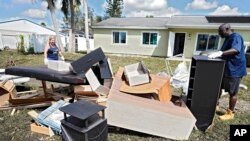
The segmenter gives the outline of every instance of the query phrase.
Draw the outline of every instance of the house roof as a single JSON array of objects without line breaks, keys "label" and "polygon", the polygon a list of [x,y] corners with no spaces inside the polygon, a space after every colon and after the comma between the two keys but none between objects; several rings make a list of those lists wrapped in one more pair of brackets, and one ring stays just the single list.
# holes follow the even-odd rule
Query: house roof
[{"label": "house roof", "polygon": [[95,28],[122,28],[139,29],[166,29],[166,25],[168,21],[169,23],[170,17],[153,18],[137,17],[129,17],[127,18],[111,18],[100,22],[93,25],[92,27]]},{"label": "house roof", "polygon": [[193,16],[177,15],[175,16],[170,17],[154,18],[134,18],[136,17],[130,18],[111,18],[98,23],[93,26],[93,28],[109,28],[116,29],[120,28],[139,29],[159,29],[178,28],[190,28],[205,29],[203,28],[210,29],[217,29],[220,24],[225,23],[230,23],[233,29],[250,29],[250,16]]},{"label": "house roof", "polygon": [[55,35],[55,31],[53,31],[53,30],[46,27],[40,25],[29,20],[25,19],[17,19],[19,20],[14,20],[2,22],[0,22],[0,30],[6,30],[20,32],[33,33],[43,35]]},{"label": "house roof", "polygon": [[237,29],[245,29],[250,28],[250,16],[172,16],[170,22],[169,22],[165,25],[169,28],[194,28],[205,29],[203,28],[210,29],[216,29],[223,23],[230,23],[232,28]]}]

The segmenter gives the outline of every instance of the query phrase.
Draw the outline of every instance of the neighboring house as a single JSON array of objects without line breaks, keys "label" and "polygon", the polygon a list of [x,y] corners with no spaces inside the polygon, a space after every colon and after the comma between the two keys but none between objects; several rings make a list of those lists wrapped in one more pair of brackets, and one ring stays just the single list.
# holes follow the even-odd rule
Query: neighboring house
[{"label": "neighboring house", "polygon": [[[19,20],[14,20],[10,21],[0,22],[0,49],[8,48],[12,49],[16,49],[21,39],[20,40],[20,35],[24,35],[24,43],[25,49],[27,49],[33,47],[35,52],[43,52],[45,44],[48,42],[48,37],[56,34],[54,30],[48,28],[28,20],[24,19],[17,19]],[[60,34],[64,48],[66,45],[66,37]]]},{"label": "neighboring house", "polygon": [[107,53],[132,54],[155,56],[168,57],[180,54],[184,54],[185,57],[190,58],[193,54],[198,54],[202,51],[210,51],[217,50],[221,47],[222,41],[218,34],[218,28],[220,24],[225,23],[230,23],[235,32],[239,32],[243,37],[246,42],[250,42],[250,16],[171,16],[173,17],[157,18],[111,18],[96,24],[92,27],[94,30],[94,44],[95,48],[100,47]]}]

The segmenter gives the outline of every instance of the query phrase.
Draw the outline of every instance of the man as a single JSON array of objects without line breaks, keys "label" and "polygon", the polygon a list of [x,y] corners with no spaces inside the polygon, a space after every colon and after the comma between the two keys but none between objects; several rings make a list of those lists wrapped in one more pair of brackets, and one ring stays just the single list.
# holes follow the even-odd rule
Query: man
[{"label": "man", "polygon": [[247,75],[246,66],[246,62],[244,48],[244,42],[242,37],[238,33],[234,33],[228,23],[226,23],[219,26],[218,32],[221,37],[221,38],[225,38],[224,42],[220,50],[220,51],[213,53],[208,56],[210,58],[214,58],[221,57],[224,61],[225,59],[225,66],[223,79],[223,83],[222,87],[224,88],[226,92],[228,92],[230,96],[229,101],[229,107],[224,115],[218,117],[222,120],[226,120],[233,119],[234,117],[234,113],[233,113],[237,100],[237,95],[239,88],[240,82],[243,76]]}]

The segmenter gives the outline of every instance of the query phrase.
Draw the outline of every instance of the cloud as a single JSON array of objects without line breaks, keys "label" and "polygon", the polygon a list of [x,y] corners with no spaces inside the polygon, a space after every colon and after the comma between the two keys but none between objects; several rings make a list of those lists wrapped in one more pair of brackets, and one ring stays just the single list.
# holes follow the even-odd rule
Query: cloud
[{"label": "cloud", "polygon": [[12,0],[12,3],[15,4],[21,4],[34,3],[36,1],[34,0]]},{"label": "cloud", "polygon": [[6,9],[10,9],[14,7],[13,4],[1,3],[0,8],[2,7]]},{"label": "cloud", "polygon": [[62,0],[57,0],[55,4],[56,9],[61,9],[62,5]]},{"label": "cloud", "polygon": [[25,11],[22,13],[22,14],[29,17],[33,18],[42,19],[46,17],[46,11],[38,9],[29,9]]},{"label": "cloud", "polygon": [[241,13],[238,9],[237,7],[231,8],[230,6],[226,5],[221,5],[223,6],[219,6],[215,11],[210,13],[210,15],[249,15],[249,13]]},{"label": "cloud", "polygon": [[194,9],[205,10],[212,9],[218,7],[218,3],[217,1],[209,2],[205,0],[193,0],[192,2],[187,4],[185,8],[186,10],[190,9]]},{"label": "cloud", "polygon": [[41,9],[46,10],[47,10],[48,4],[46,1],[42,1],[41,4]]},{"label": "cloud", "polygon": [[131,11],[125,16],[130,17],[142,17],[151,16],[151,15],[155,17],[169,17],[169,16],[182,14],[183,13],[179,10],[172,7],[167,7],[169,8],[153,11],[140,10],[136,11]]},{"label": "cloud", "polygon": [[[55,5],[56,9],[59,10],[61,9],[62,5],[62,0],[56,0]],[[45,10],[46,8],[47,10],[48,5],[47,1],[42,1],[41,4],[41,8]]]},{"label": "cloud", "polygon": [[153,11],[157,9],[163,9],[167,7],[167,0],[127,0],[125,1],[124,2],[124,10],[125,12],[133,10],[133,11],[139,9],[145,11]]},{"label": "cloud", "polygon": [[[180,14],[181,12],[181,11],[177,9],[172,7],[168,7],[168,5],[167,0],[128,0],[124,1],[124,7],[123,11],[126,16],[129,17],[145,17],[151,15],[155,17],[164,17],[169,16],[175,14]],[[105,4],[102,6],[105,7]]]}]

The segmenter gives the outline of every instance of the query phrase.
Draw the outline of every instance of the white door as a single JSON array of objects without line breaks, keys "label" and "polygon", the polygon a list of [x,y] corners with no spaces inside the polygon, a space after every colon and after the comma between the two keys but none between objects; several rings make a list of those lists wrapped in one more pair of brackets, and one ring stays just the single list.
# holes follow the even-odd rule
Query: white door
[{"label": "white door", "polygon": [[175,32],[169,32],[169,36],[168,45],[168,49],[167,56],[169,57],[173,56],[174,46],[175,36]]}]

